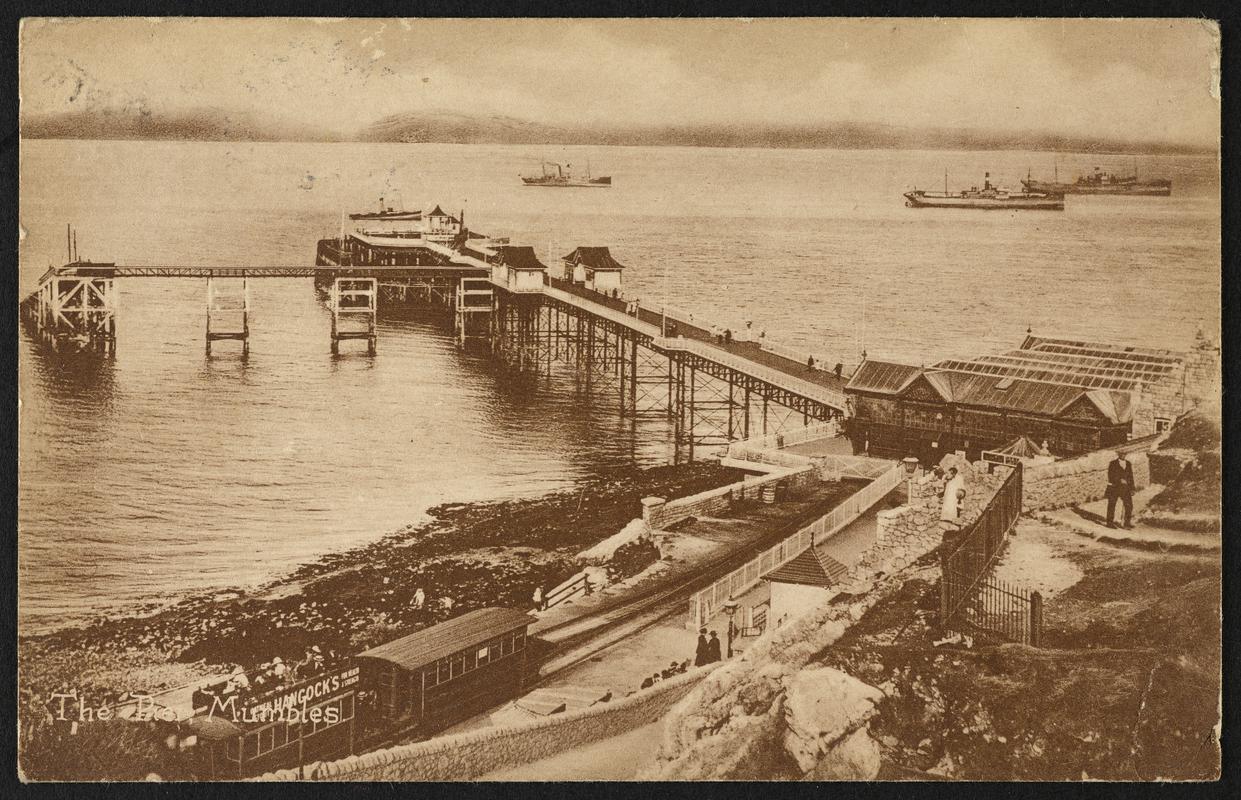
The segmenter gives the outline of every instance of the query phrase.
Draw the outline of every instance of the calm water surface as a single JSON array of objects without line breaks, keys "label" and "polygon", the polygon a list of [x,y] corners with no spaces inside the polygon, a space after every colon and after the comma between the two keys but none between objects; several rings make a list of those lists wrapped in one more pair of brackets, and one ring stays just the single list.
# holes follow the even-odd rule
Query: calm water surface
[{"label": "calm water surface", "polygon": [[[1219,329],[1219,173],[1213,157],[1160,157],[1139,162],[1142,172],[1174,180],[1170,199],[1070,197],[1064,213],[911,210],[899,196],[910,187],[981,183],[983,172],[1014,188],[1029,168],[1037,177],[1092,168],[1092,157],[1008,152],[814,151],[417,145],[179,143],[31,141],[22,144],[20,285],[26,294],[49,263],[63,263],[65,222],[75,223],[82,257],[128,264],[312,264],[315,241],[338,232],[341,217],[397,190],[408,208],[440,203],[486,234],[507,235],[557,257],[579,245],[606,244],[629,267],[624,280],[650,307],[665,302],[736,328],[751,320],[774,340],[855,361],[861,347],[872,357],[924,362],[1016,346],[1028,325],[1038,332],[1173,348],[1188,346],[1197,325]],[[623,463],[658,464],[670,455],[669,431],[659,423],[624,424],[607,402],[584,403],[563,380],[518,393],[484,360],[457,350],[438,321],[408,314],[383,315],[377,357],[369,358],[347,345],[339,358],[328,351],[329,316],[305,280],[265,280],[252,283],[251,356],[242,362],[229,342],[204,356],[202,280],[121,280],[118,358],[109,364],[53,362],[23,338],[20,344],[19,611],[24,631],[61,625],[137,603],[168,601],[195,590],[254,585],[323,553],[357,545],[419,520],[436,503],[536,495]],[[589,155],[595,173],[615,176],[611,190],[549,190],[521,186],[516,173],[537,171],[540,157],[583,164]]]}]

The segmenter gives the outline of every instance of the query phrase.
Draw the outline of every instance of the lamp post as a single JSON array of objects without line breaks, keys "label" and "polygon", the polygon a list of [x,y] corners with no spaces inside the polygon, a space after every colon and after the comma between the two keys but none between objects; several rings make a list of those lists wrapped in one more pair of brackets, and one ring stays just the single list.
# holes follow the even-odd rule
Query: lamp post
[{"label": "lamp post", "polygon": [[728,615],[727,644],[727,658],[733,657],[733,641],[735,633],[734,622],[734,617],[740,605],[731,597],[722,605],[722,610]]}]

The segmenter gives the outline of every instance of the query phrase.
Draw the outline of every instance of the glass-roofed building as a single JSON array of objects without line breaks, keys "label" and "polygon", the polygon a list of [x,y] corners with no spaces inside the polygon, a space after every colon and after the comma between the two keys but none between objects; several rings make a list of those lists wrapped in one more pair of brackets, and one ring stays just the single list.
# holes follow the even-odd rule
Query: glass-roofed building
[{"label": "glass-roofed building", "polygon": [[847,430],[856,451],[891,457],[917,456],[925,462],[937,462],[945,453],[963,450],[973,459],[983,450],[1002,448],[1021,436],[1042,444],[1055,456],[1071,455],[1123,443],[1129,439],[1160,432],[1217,387],[1219,349],[1201,334],[1190,353],[1028,335],[1018,349],[968,360],[949,359],[926,368],[867,359],[844,388],[852,408]]}]

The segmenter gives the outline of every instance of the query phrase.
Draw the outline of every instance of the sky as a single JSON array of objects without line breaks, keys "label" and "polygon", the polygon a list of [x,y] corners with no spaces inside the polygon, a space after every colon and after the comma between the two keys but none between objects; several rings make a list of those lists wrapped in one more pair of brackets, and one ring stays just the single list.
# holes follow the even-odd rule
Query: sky
[{"label": "sky", "polygon": [[20,78],[23,114],[115,109],[164,113],[213,108],[254,113],[349,133],[388,114],[423,111],[502,115],[557,125],[688,125],[738,122],[777,125],[868,123],[993,131],[1025,131],[1212,147],[1219,142],[1218,30],[1212,23],[1195,20],[993,20],[870,19],[654,20],[102,19],[26,19],[21,30]]}]

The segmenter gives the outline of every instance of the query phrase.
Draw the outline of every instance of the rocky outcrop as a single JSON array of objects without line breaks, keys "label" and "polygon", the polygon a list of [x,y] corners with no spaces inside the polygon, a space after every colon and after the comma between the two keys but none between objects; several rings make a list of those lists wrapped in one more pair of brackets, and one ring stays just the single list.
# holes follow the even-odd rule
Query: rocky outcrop
[{"label": "rocky outcrop", "polygon": [[867,726],[883,696],[881,691],[841,671],[828,667],[800,671],[785,678],[784,713],[785,731],[784,746],[803,772],[824,780],[871,780],[878,774],[880,763],[879,746],[870,736]]},{"label": "rocky outcrop", "polygon": [[874,764],[866,739],[855,735],[868,721],[881,692],[833,670],[812,669],[803,674],[801,670],[834,641],[900,579],[888,579],[852,603],[826,602],[757,639],[741,656],[710,674],[665,720],[665,735],[658,762],[642,776],[649,779],[682,780],[797,779],[821,767],[825,772],[864,775]]}]

